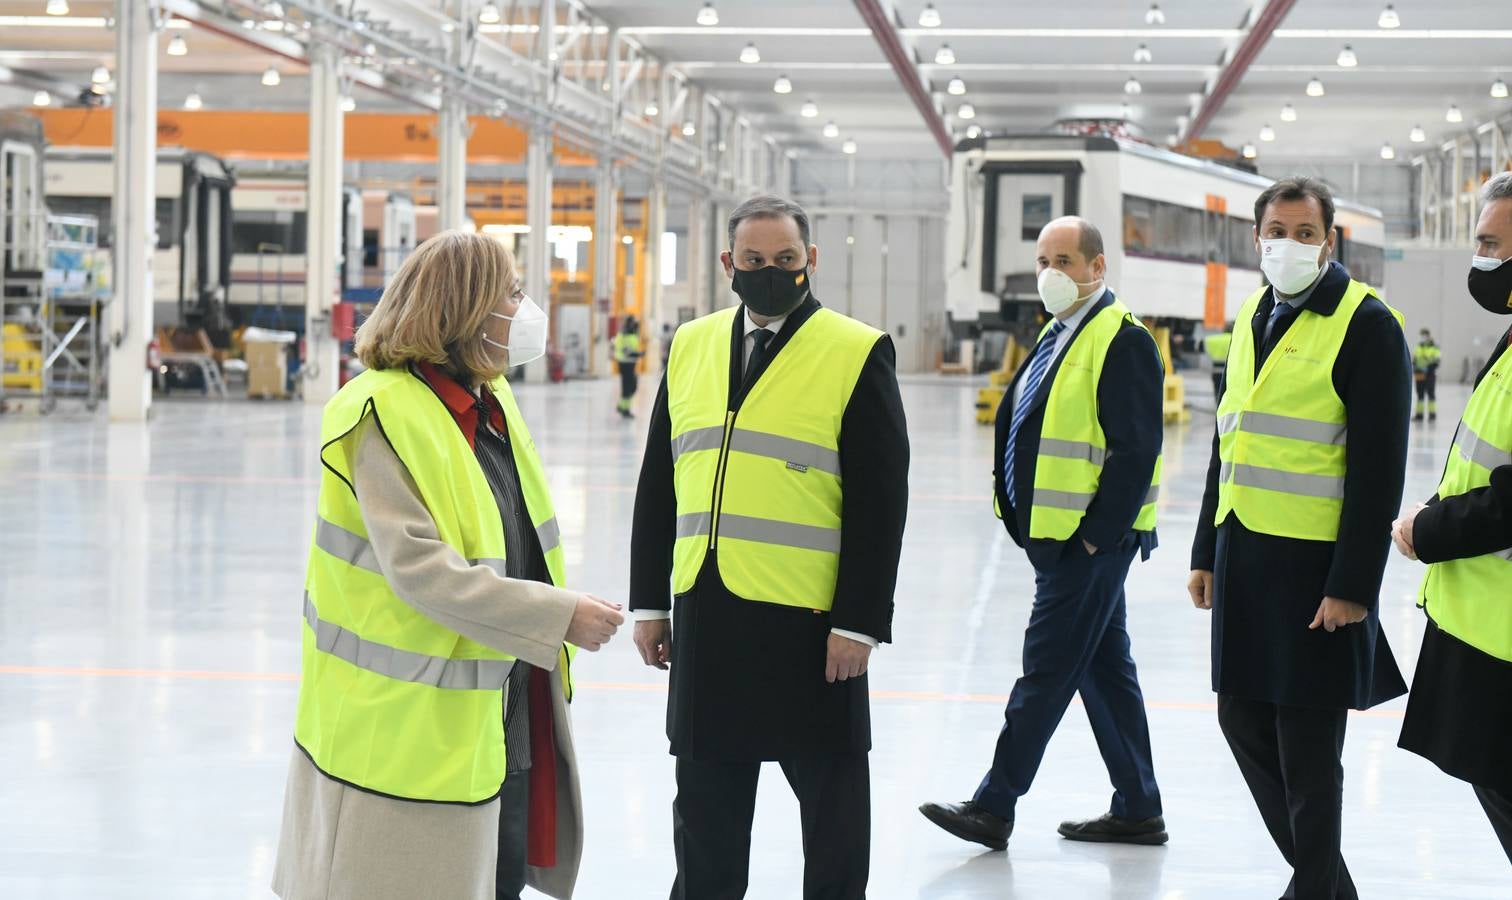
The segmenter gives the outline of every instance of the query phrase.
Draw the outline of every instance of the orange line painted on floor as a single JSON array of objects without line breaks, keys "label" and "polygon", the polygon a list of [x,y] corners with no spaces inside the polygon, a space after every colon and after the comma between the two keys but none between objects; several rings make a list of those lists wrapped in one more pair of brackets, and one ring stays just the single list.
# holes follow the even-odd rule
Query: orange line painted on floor
[{"label": "orange line painted on floor", "polygon": [[[85,677],[206,681],[299,682],[299,673],[214,671],[196,670],[0,665],[0,675],[55,677]],[[956,702],[1004,705],[1009,698],[1007,694],[971,694],[932,692],[876,690],[869,693],[873,699],[915,702]],[[591,691],[646,693],[665,693],[666,685],[649,683],[600,682],[577,682],[576,688]],[[1146,701],[1148,709],[1183,711],[1216,712],[1216,703]],[[1401,719],[1404,714],[1399,710],[1353,711],[1357,715]]]}]

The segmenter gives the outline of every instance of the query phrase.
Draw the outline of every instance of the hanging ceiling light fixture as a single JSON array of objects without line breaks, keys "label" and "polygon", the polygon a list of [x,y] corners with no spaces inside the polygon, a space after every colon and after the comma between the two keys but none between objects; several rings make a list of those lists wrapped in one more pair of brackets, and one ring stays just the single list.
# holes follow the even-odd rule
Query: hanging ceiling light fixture
[{"label": "hanging ceiling light fixture", "polygon": [[937,28],[941,26],[941,17],[933,3],[927,3],[921,12],[918,20],[920,27],[929,28]]},{"label": "hanging ceiling light fixture", "polygon": [[1252,144],[1244,144],[1241,150],[1241,154],[1244,159],[1254,160],[1258,155],[1257,148]]},{"label": "hanging ceiling light fixture", "polygon": [[793,90],[792,84],[787,75],[783,74],[778,76],[773,86],[774,93],[783,95],[790,94]]},{"label": "hanging ceiling light fixture", "polygon": [[48,0],[46,7],[46,14],[52,16],[66,16],[70,14],[70,9],[67,0]]},{"label": "hanging ceiling light fixture", "polygon": [[1284,122],[1295,122],[1298,116],[1295,108],[1291,103],[1286,103],[1283,107],[1280,113],[1280,119]]},{"label": "hanging ceiling light fixture", "polygon": [[840,132],[837,124],[833,121],[828,121],[821,131],[825,138],[833,139],[838,137]]},{"label": "hanging ceiling light fixture", "polygon": [[696,125],[691,121],[686,121],[682,127],[682,135],[689,138],[696,136],[697,132]]},{"label": "hanging ceiling light fixture", "polygon": [[203,108],[203,101],[201,95],[196,92],[191,92],[186,96],[183,105],[184,110],[199,110]]},{"label": "hanging ceiling light fixture", "polygon": [[969,103],[962,103],[959,108],[957,114],[958,118],[965,120],[969,120],[975,118],[976,114],[973,104]]},{"label": "hanging ceiling light fixture", "polygon": [[955,77],[950,80],[946,91],[951,95],[956,96],[960,96],[966,94],[966,86],[964,80],[959,77]]},{"label": "hanging ceiling light fixture", "polygon": [[1380,157],[1384,160],[1393,160],[1397,157],[1395,151],[1392,145],[1388,142],[1383,145],[1380,151]]},{"label": "hanging ceiling light fixture", "polygon": [[341,98],[340,107],[344,113],[350,113],[356,111],[357,105],[354,97],[348,95]]},{"label": "hanging ceiling light fixture", "polygon": [[819,110],[816,102],[810,97],[803,105],[801,109],[801,116],[805,118],[814,118],[818,116]]},{"label": "hanging ceiling light fixture", "polygon": [[660,109],[655,99],[648,101],[644,111],[645,116],[653,118],[659,116]]},{"label": "hanging ceiling light fixture", "polygon": [[1350,45],[1346,44],[1341,50],[1336,61],[1338,66],[1345,68],[1352,68],[1358,66],[1358,60]]},{"label": "hanging ceiling light fixture", "polygon": [[846,140],[842,146],[842,152],[848,155],[853,155],[857,153],[858,149],[857,143],[853,140]]},{"label": "hanging ceiling light fixture", "polygon": [[261,83],[265,86],[273,87],[281,84],[281,76],[278,70],[271,66],[262,74]]},{"label": "hanging ceiling light fixture", "polygon": [[480,24],[489,25],[496,25],[501,23],[502,17],[498,5],[492,2],[488,2],[483,5],[480,10],[478,16],[478,20]]},{"label": "hanging ceiling light fixture", "polygon": [[1386,29],[1395,29],[1400,27],[1401,23],[1400,18],[1393,5],[1388,3],[1379,15],[1377,24],[1379,28]]},{"label": "hanging ceiling light fixture", "polygon": [[748,42],[741,52],[739,58],[740,62],[748,64],[755,64],[760,62],[761,58],[759,51],[753,42]]},{"label": "hanging ceiling light fixture", "polygon": [[52,99],[50,93],[44,90],[39,90],[34,95],[32,105],[38,107],[47,107],[51,105]]},{"label": "hanging ceiling light fixture", "polygon": [[1325,89],[1322,81],[1314,76],[1309,82],[1306,88],[1306,92],[1307,96],[1316,98],[1325,96]]},{"label": "hanging ceiling light fixture", "polygon": [[1158,3],[1151,5],[1145,16],[1146,25],[1156,26],[1165,24],[1166,18]]},{"label": "hanging ceiling light fixture", "polygon": [[1123,89],[1126,94],[1133,95],[1137,95],[1142,93],[1142,86],[1136,77],[1131,76],[1125,83]]},{"label": "hanging ceiling light fixture", "polygon": [[186,56],[188,52],[187,43],[184,37],[180,35],[175,35],[170,40],[166,49],[167,56],[181,57]]},{"label": "hanging ceiling light fixture", "polygon": [[942,44],[935,56],[935,61],[937,65],[947,66],[955,64],[957,60],[954,52],[948,44]]},{"label": "hanging ceiling light fixture", "polygon": [[99,66],[94,69],[91,76],[91,83],[98,85],[104,85],[110,83],[111,77],[109,70],[103,66]]},{"label": "hanging ceiling light fixture", "polygon": [[982,129],[977,125],[973,124],[966,130],[966,138],[974,140],[978,138],[982,135]]},{"label": "hanging ceiling light fixture", "polygon": [[1446,113],[1445,118],[1446,122],[1457,124],[1463,122],[1463,114],[1457,105],[1451,104]]},{"label": "hanging ceiling light fixture", "polygon": [[717,26],[720,20],[719,15],[712,2],[705,2],[697,15],[696,21],[699,25],[708,27]]},{"label": "hanging ceiling light fixture", "polygon": [[1264,124],[1260,130],[1259,135],[1259,139],[1263,142],[1273,142],[1276,138],[1276,134],[1273,128],[1268,124]]},{"label": "hanging ceiling light fixture", "polygon": [[1136,64],[1144,64],[1153,62],[1153,55],[1148,46],[1144,44],[1140,44],[1134,52],[1133,59]]},{"label": "hanging ceiling light fixture", "polygon": [[1415,125],[1410,132],[1409,138],[1411,142],[1418,143],[1426,142],[1426,134],[1423,128],[1419,125]]},{"label": "hanging ceiling light fixture", "polygon": [[1509,95],[1509,91],[1506,82],[1502,79],[1498,77],[1493,83],[1490,89],[1490,97],[1497,99],[1506,99]]}]

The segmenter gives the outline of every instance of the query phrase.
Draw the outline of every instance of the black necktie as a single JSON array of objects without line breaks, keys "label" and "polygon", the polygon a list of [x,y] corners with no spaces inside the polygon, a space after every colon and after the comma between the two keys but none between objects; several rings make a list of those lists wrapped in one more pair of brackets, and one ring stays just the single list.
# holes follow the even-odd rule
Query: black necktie
[{"label": "black necktie", "polygon": [[754,344],[748,356],[744,377],[745,383],[750,383],[753,379],[755,373],[765,358],[767,348],[774,335],[769,329],[761,328],[752,333]]}]

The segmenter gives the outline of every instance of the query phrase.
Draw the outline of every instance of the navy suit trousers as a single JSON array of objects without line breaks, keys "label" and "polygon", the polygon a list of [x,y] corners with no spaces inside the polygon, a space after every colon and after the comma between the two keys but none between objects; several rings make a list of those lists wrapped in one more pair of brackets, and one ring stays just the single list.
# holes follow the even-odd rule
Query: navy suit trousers
[{"label": "navy suit trousers", "polygon": [[1147,719],[1127,630],[1124,581],[1135,554],[1135,546],[1109,548],[1089,557],[1079,539],[1073,537],[1053,567],[1036,571],[1036,595],[1023,646],[1023,673],[1012,689],[991,769],[973,799],[986,810],[1012,821],[1017,798],[1027,793],[1052,735],[1074,697],[1079,691],[1114,790],[1110,811],[1117,817],[1142,820],[1163,814],[1154,773]]}]

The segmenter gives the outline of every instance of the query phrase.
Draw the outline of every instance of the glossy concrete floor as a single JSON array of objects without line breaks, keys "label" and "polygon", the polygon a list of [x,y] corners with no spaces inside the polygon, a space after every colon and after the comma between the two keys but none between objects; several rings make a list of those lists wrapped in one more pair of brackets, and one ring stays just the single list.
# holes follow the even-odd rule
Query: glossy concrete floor
[{"label": "glossy concrete floor", "polygon": [[[291,404],[160,402],[148,427],[110,426],[81,414],[0,417],[0,898],[267,898],[295,700],[302,572],[316,496],[318,411]],[[913,444],[911,514],[897,600],[896,643],[874,656],[874,898],[1022,898],[1039,900],[1275,898],[1288,879],[1217,729],[1208,675],[1208,619],[1185,598],[1187,556],[1212,429],[1210,413],[1168,430],[1161,550],[1129,578],[1130,618],[1173,841],[1161,849],[1078,845],[1055,836],[1058,821],[1103,812],[1110,791],[1084,715],[1073,707],[1055,738],[1033,791],[1022,801],[1011,851],[992,855],[940,833],[914,811],[920,801],[968,797],[988,761],[1007,692],[1017,675],[1032,572],[991,516],[988,495],[990,431],[973,423],[974,386],[929,378],[904,384]],[[1347,751],[1345,852],[1365,898],[1504,898],[1512,896],[1512,874],[1468,788],[1396,747],[1401,701],[1351,719]],[[640,665],[626,634],[602,653],[582,657],[574,715],[586,791],[589,836],[580,898],[664,898],[671,878],[672,765],[663,736],[663,675]],[[612,383],[522,388],[521,404],[548,463],[575,587],[623,600],[633,494],[645,418],[629,425],[615,417]],[[801,854],[796,806],[777,770],[766,770],[755,830],[750,898],[799,897]],[[1386,581],[1383,618],[1404,672],[1411,673],[1423,624],[1412,603],[1419,567],[1394,557]],[[1447,388],[1444,420],[1414,434],[1409,496],[1431,494],[1465,390]]]}]

